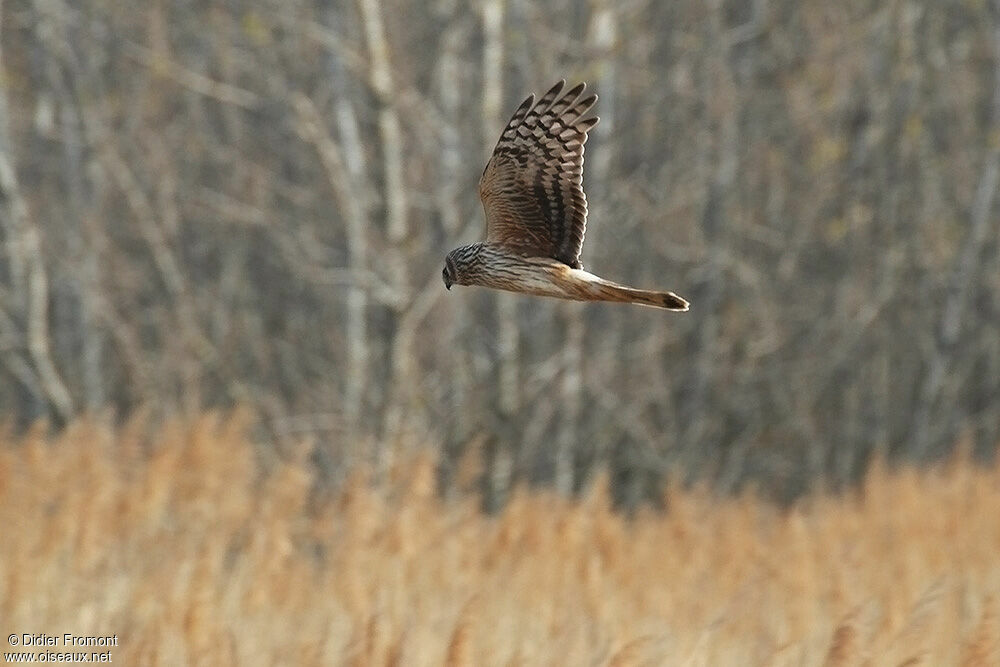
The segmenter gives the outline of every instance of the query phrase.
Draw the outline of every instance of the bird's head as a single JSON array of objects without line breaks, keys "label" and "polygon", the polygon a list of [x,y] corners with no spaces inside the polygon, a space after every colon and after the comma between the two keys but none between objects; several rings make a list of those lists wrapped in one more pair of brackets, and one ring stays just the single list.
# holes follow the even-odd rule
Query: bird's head
[{"label": "bird's head", "polygon": [[442,276],[446,288],[450,290],[453,284],[464,285],[475,284],[473,278],[479,258],[479,253],[482,247],[481,243],[457,247],[446,256]]},{"label": "bird's head", "polygon": [[453,283],[455,283],[457,278],[454,263],[450,255],[448,255],[445,260],[445,265],[442,274],[443,281],[447,289],[450,290]]}]

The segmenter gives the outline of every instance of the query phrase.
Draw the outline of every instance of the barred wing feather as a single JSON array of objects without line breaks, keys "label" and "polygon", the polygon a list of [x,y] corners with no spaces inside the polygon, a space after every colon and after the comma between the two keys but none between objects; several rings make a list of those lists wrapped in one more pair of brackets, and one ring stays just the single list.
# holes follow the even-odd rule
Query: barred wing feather
[{"label": "barred wing feather", "polygon": [[487,219],[487,242],[504,245],[524,254],[551,257],[574,268],[582,268],[579,259],[584,239],[587,213],[587,201],[582,185],[584,148],[589,132],[598,122],[598,117],[583,118],[597,100],[597,95],[582,97],[586,85],[582,83],[563,93],[565,82],[561,80],[535,103],[533,94],[519,106],[505,128],[484,171],[479,188]]}]

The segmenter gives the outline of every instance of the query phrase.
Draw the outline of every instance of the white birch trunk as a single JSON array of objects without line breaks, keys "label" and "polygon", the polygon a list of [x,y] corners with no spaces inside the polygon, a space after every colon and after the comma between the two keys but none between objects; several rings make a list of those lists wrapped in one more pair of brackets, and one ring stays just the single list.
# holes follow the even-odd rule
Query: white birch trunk
[{"label": "white birch trunk", "polygon": [[[482,113],[484,139],[490,150],[494,146],[502,128],[501,105],[503,94],[503,27],[505,8],[504,0],[488,0],[480,7],[484,39],[483,64],[483,79],[484,83]],[[519,366],[519,329],[517,321],[516,296],[501,293],[496,295],[498,327],[499,369],[499,407],[503,420],[510,421],[520,408]]]},{"label": "white birch trunk", "polygon": [[[390,284],[404,305],[408,303],[410,293],[406,257],[402,247],[408,235],[407,214],[407,200],[403,168],[403,144],[399,118],[395,106],[395,88],[380,0],[358,0],[370,63],[369,84],[379,99],[380,107],[377,124],[382,149],[384,188],[386,207],[386,234],[388,245],[384,258]],[[397,434],[403,425],[403,416],[410,409],[414,376],[411,350],[407,338],[396,334],[391,343],[391,362],[389,388],[386,398],[385,435]]]},{"label": "white birch trunk", "polygon": [[[348,95],[342,90],[335,107],[338,132],[343,149],[344,163],[355,195],[342,202],[345,218],[348,260],[348,268],[352,275],[359,276],[368,271],[367,215],[357,193],[365,191],[360,187],[365,178],[364,153],[360,142],[356,116]],[[343,408],[348,419],[352,442],[360,421],[363,398],[366,390],[369,360],[367,316],[368,298],[366,291],[358,280],[354,282],[347,291],[346,302],[346,328],[347,364],[344,389]]]},{"label": "white birch trunk", "polygon": [[[464,227],[459,202],[459,184],[463,182],[462,175],[463,159],[458,131],[461,97],[459,63],[459,54],[464,42],[462,28],[453,28],[444,38],[442,52],[437,70],[442,110],[445,115],[442,131],[443,149],[441,153],[441,178],[438,190],[438,210],[445,230],[450,241],[459,242],[457,236]],[[450,367],[451,389],[449,400],[454,422],[452,426],[453,439],[460,444],[468,440],[471,434],[471,412],[465,406],[471,382],[469,373],[471,364],[466,340],[470,333],[469,314],[466,308],[459,306],[453,309],[453,321],[452,363]]]},{"label": "white birch trunk", "polygon": [[[74,411],[73,399],[52,358],[48,315],[49,305],[48,275],[43,256],[38,230],[33,222],[19,185],[10,137],[10,120],[5,87],[0,86],[0,192],[7,201],[6,211],[2,214],[10,266],[12,302],[24,312],[26,341],[32,367],[54,415],[63,421],[68,420]],[[5,73],[0,49],[0,75]]]}]

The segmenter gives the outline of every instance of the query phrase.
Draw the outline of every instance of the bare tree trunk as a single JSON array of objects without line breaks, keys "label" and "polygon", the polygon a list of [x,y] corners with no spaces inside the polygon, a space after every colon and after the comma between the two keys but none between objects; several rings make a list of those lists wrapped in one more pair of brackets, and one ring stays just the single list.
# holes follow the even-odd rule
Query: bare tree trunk
[{"label": "bare tree trunk", "polygon": [[[483,68],[483,80],[484,84],[482,108],[483,137],[491,150],[501,129],[502,120],[500,107],[503,96],[503,27],[505,8],[505,0],[486,0],[481,7],[481,16],[484,35]],[[498,326],[497,336],[499,352],[499,409],[503,420],[513,419],[520,407],[519,361],[520,353],[519,331],[515,296],[501,293],[496,295]]]},{"label": "bare tree trunk", "polygon": [[579,422],[582,411],[583,385],[583,355],[584,313],[581,306],[567,304],[562,306],[566,327],[566,337],[562,357],[562,419],[556,442],[554,473],[554,482],[556,490],[567,497],[573,492],[575,480],[575,457],[580,448],[580,437]]},{"label": "bare tree trunk", "polygon": [[[27,254],[24,249],[24,233],[23,226],[27,213],[23,208],[15,211],[15,206],[23,206],[23,200],[18,205],[11,199],[8,214],[4,216],[5,249],[10,268],[11,292],[16,295],[26,294],[27,274]],[[9,172],[8,177],[12,185],[16,185],[12,161],[9,156],[12,150],[9,132],[9,109],[6,86],[0,86],[0,143],[0,155]],[[0,72],[6,72],[4,61],[2,45],[0,45]],[[0,23],[7,17],[3,12],[3,0],[0,0]]]},{"label": "bare tree trunk", "polygon": [[[365,394],[368,374],[367,312],[368,300],[366,292],[358,283],[348,288],[346,328],[348,362],[344,394],[344,410],[348,416],[350,432],[355,433],[361,419],[362,401]],[[364,177],[364,154],[361,148],[354,110],[347,95],[340,95],[335,110],[339,134],[344,147],[345,163],[353,184],[359,184]],[[356,205],[351,205],[351,215],[346,216],[348,252],[348,269],[356,275],[368,270],[367,220],[363,208]]]},{"label": "bare tree trunk", "polygon": [[[511,449],[514,445],[514,426],[520,406],[520,385],[519,378],[520,344],[516,296],[504,293],[496,294],[498,365],[498,402],[497,411],[499,419],[494,439],[495,452],[490,461],[488,473],[489,487],[487,498],[491,498],[499,505],[509,486],[512,473]],[[485,0],[481,7],[481,19],[484,36],[482,122],[484,140],[489,149],[493,148],[501,128],[500,106],[503,96],[503,28],[506,0]]]},{"label": "bare tree trunk", "polygon": [[[10,268],[12,301],[23,313],[26,340],[29,355],[42,390],[56,417],[62,421],[67,420],[74,411],[73,400],[52,358],[48,315],[49,305],[49,283],[39,235],[19,186],[11,141],[9,109],[5,86],[0,86],[0,192],[8,203],[2,216]],[[0,48],[0,76],[7,77]],[[0,17],[4,14],[0,2]]]},{"label": "bare tree trunk", "polygon": [[[27,207],[21,196],[15,172],[6,149],[10,142],[0,139],[0,191],[10,203],[7,211],[8,227],[22,236],[16,247],[23,254],[27,269],[27,285],[22,294],[15,293],[14,301],[23,302],[24,310],[27,348],[41,387],[57,418],[64,423],[74,412],[73,400],[52,358],[48,316],[49,302],[49,284],[38,232],[28,215]],[[6,125],[5,118],[0,118],[0,124]]]},{"label": "bare tree trunk", "polygon": [[[581,448],[581,433],[580,422],[583,412],[583,390],[586,383],[583,366],[585,319],[587,313],[577,305],[567,305],[562,308],[566,329],[563,354],[562,404],[562,421],[556,444],[555,463],[555,487],[563,494],[569,495],[575,487],[575,458]],[[614,123],[615,44],[617,40],[617,24],[613,6],[601,0],[596,0],[593,4],[593,17],[589,32],[596,53],[597,87],[602,99],[601,118],[595,137],[601,145],[601,150],[594,153],[588,169],[588,191],[596,195],[596,203],[593,199],[587,203],[602,218],[601,213],[608,210],[607,194],[612,145],[601,140],[610,136]],[[587,231],[587,247],[599,248],[599,225]],[[600,460],[605,452],[595,451],[594,458]],[[620,329],[616,328],[615,333],[620,334]]]},{"label": "bare tree trunk", "polygon": [[[408,233],[406,184],[404,180],[403,143],[399,118],[395,106],[395,88],[388,44],[382,19],[380,0],[358,0],[370,62],[369,85],[376,95],[380,106],[377,123],[383,158],[383,170],[388,248],[384,256],[390,284],[404,303],[409,301],[408,267],[403,246]],[[394,335],[391,346],[391,367],[384,426],[386,435],[396,435],[403,426],[403,417],[411,408],[412,389],[415,379],[412,353],[405,337]]]},{"label": "bare tree trunk", "polygon": [[699,347],[696,356],[693,385],[687,396],[688,416],[684,437],[688,463],[693,466],[702,461],[707,448],[705,440],[714,424],[709,417],[711,410],[707,403],[715,381],[720,331],[718,312],[725,282],[726,246],[725,200],[735,177],[739,159],[737,117],[738,92],[729,67],[729,48],[724,39],[722,8],[713,13],[711,21],[712,37],[717,43],[709,58],[712,72],[703,95],[723,100],[730,104],[717,106],[717,115],[709,120],[715,139],[709,138],[706,158],[710,161],[708,181],[701,223],[702,237],[708,248],[702,292],[695,297],[701,322],[698,334]]},{"label": "bare tree trunk", "polygon": [[[463,225],[459,185],[462,181],[463,155],[457,128],[461,123],[459,106],[461,98],[459,55],[467,39],[466,30],[459,26],[453,26],[445,36],[437,72],[442,110],[445,116],[442,128],[441,178],[438,190],[438,208],[446,235],[455,241]],[[453,353],[451,357],[450,372],[451,391],[448,399],[453,419],[449,447],[463,445],[471,435],[473,413],[466,406],[471,385],[469,352],[467,340],[471,330],[468,309],[459,306],[453,309],[454,320],[451,327]]]},{"label": "bare tree trunk", "polygon": [[353,111],[345,95],[340,97],[335,111],[345,149],[341,149],[327,131],[318,111],[307,97],[300,95],[292,100],[299,115],[302,133],[316,147],[338,206],[342,213],[345,224],[348,249],[348,268],[352,278],[348,286],[346,299],[347,321],[345,327],[346,349],[346,365],[342,411],[348,419],[347,430],[353,437],[360,417],[361,401],[366,384],[368,357],[366,315],[367,295],[361,275],[367,270],[367,219],[361,203],[359,182],[363,175],[363,157],[358,144],[356,123]]},{"label": "bare tree trunk", "polygon": [[[79,110],[56,62],[48,58],[49,82],[60,110],[59,118],[64,160],[64,177],[67,185],[68,215],[70,225],[71,247],[75,249],[74,257],[77,279],[71,283],[79,310],[79,335],[80,350],[79,373],[81,380],[84,406],[91,412],[102,408],[107,400],[104,376],[104,331],[100,328],[98,315],[101,291],[99,249],[95,245],[92,231],[84,228],[83,217],[92,200],[84,182],[85,167],[82,152],[84,144],[82,123]],[[82,76],[83,72],[75,71],[75,76]]]},{"label": "bare tree trunk", "polygon": [[[8,204],[0,213],[0,229],[3,233],[8,283],[0,294],[3,298],[0,302],[0,338],[4,364],[29,394],[31,404],[49,407],[37,373],[18,347],[24,336],[16,320],[23,319],[22,314],[26,307],[25,303],[27,276],[24,240],[27,213],[23,200],[13,198],[7,188],[18,185],[9,154],[12,150],[9,133],[9,116],[6,86],[0,86],[0,162],[6,182],[0,183]],[[3,58],[3,45],[0,43],[0,75],[6,76]],[[3,13],[3,0],[0,0],[0,26],[5,17]]]},{"label": "bare tree trunk", "polygon": [[[327,171],[330,178],[343,178],[350,191],[340,202],[344,217],[347,242],[348,268],[352,275],[358,276],[369,270],[367,229],[368,223],[363,195],[369,190],[361,185],[365,182],[365,157],[354,107],[352,103],[344,64],[338,53],[331,51],[331,84],[335,100],[334,111],[340,142],[343,148],[343,163],[347,173],[343,175],[332,173],[328,164]],[[347,290],[345,331],[347,360],[343,399],[343,411],[347,418],[348,436],[353,443],[358,434],[369,369],[368,327],[367,322],[368,296],[360,281],[355,281]]]},{"label": "bare tree trunk", "polygon": [[[601,120],[594,133],[601,146],[601,150],[588,159],[588,170],[599,189],[608,192],[609,167],[613,158],[610,140],[614,135],[618,71],[616,59],[618,42],[618,24],[614,3],[610,3],[606,0],[593,0],[593,18],[589,30],[590,38],[597,56],[596,68],[597,72],[596,83],[601,99],[599,112]],[[598,202],[598,207],[606,207],[607,203],[602,196],[602,201]],[[588,235],[592,234],[593,230],[589,230]]]},{"label": "bare tree trunk", "polygon": [[[991,227],[996,231],[996,219],[992,216],[995,195],[1000,184],[1000,150],[994,145],[987,153],[977,189],[969,212],[970,220],[969,229],[961,249],[956,255],[932,355],[921,386],[917,411],[913,421],[912,440],[913,452],[918,457],[926,457],[938,436],[947,436],[953,416],[943,414],[944,428],[934,428],[934,410],[952,364],[971,291],[978,274],[978,269]],[[994,87],[991,114],[992,132],[1000,132],[1000,0],[995,0],[993,38],[994,60]]]}]

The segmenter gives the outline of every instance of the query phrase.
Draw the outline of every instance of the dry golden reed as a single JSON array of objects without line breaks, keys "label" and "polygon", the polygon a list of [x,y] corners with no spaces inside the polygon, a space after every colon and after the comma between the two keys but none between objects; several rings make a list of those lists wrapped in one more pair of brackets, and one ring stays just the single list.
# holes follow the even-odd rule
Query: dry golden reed
[{"label": "dry golden reed", "polygon": [[826,657],[823,663],[824,667],[848,667],[862,664],[864,661],[860,654],[858,630],[855,615],[851,614],[840,623],[834,631]]},{"label": "dry golden reed", "polygon": [[719,498],[700,488],[665,491],[666,512],[644,510],[627,520],[611,510],[604,477],[575,502],[544,491],[516,490],[499,516],[483,516],[470,493],[446,501],[434,493],[434,460],[424,455],[395,460],[377,483],[364,467],[354,469],[336,494],[323,495],[305,456],[263,464],[260,451],[247,437],[246,419],[209,417],[152,429],[137,421],[115,430],[95,420],[79,421],[51,440],[40,429],[0,443],[0,635],[15,633],[118,634],[115,662],[128,665],[564,665],[599,664],[632,665],[998,665],[1000,577],[1000,465],[977,467],[960,458],[929,471],[876,465],[858,490],[839,496],[815,495],[784,511],[753,497]]}]

